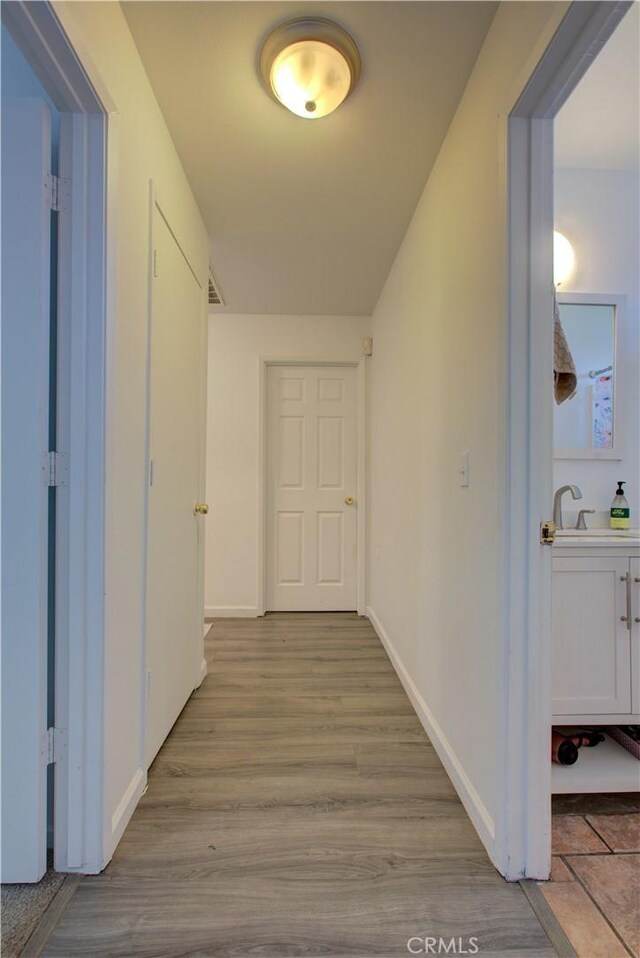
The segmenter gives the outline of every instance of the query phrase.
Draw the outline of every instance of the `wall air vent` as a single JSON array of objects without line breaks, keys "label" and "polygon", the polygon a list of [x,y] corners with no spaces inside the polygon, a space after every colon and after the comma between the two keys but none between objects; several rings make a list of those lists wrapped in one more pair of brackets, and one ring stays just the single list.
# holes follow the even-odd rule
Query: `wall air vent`
[{"label": "wall air vent", "polygon": [[208,301],[209,305],[225,305],[217,283],[210,269],[208,284]]}]

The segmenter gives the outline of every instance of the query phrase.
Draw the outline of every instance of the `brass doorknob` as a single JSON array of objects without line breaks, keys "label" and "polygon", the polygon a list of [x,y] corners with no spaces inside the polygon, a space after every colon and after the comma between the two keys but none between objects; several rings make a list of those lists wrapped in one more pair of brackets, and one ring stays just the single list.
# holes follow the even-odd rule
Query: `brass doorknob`
[{"label": "brass doorknob", "polygon": [[346,505],[353,505],[354,503],[354,498],[351,496],[347,496],[344,501]]},{"label": "brass doorknob", "polygon": [[209,511],[209,506],[205,503],[196,503],[194,507],[194,515],[207,515]]}]

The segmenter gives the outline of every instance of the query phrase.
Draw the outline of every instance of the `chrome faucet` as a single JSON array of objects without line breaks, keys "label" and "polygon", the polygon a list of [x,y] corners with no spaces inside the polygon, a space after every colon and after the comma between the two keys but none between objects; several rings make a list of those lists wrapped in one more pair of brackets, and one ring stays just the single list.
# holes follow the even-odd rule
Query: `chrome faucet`
[{"label": "chrome faucet", "polygon": [[589,530],[585,520],[585,514],[594,514],[596,510],[592,509],[582,509],[584,510],[579,510],[578,517],[575,528],[577,530]]},{"label": "chrome faucet", "polygon": [[563,529],[562,506],[562,497],[565,492],[570,491],[574,500],[582,498],[582,493],[579,487],[575,485],[564,485],[557,489],[554,496],[553,509],[553,519],[556,529]]}]

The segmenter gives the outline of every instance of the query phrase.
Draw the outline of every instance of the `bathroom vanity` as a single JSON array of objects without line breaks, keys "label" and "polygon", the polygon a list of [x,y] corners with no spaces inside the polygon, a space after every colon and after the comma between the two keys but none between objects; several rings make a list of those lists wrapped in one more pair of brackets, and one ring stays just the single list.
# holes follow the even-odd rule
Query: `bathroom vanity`
[{"label": "bathroom vanity", "polygon": [[[640,538],[637,533],[614,533],[607,530],[568,530],[558,535],[554,546],[552,590],[553,654],[553,726],[600,726],[623,724],[640,724]],[[607,736],[605,742],[593,749],[582,749],[578,763],[573,766],[553,766],[552,791],[560,792],[636,791],[640,789],[640,761]]]}]

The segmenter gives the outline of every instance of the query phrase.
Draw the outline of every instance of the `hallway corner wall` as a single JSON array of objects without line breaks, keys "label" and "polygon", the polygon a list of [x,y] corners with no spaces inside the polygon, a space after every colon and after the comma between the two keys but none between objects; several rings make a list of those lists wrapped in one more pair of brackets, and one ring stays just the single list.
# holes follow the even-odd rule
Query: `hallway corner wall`
[{"label": "hallway corner wall", "polygon": [[361,316],[327,316],[239,315],[212,312],[209,318],[209,346],[207,466],[207,493],[210,510],[206,525],[205,615],[221,617],[254,617],[258,614],[259,514],[258,491],[260,480],[260,358],[313,360],[319,363],[334,361],[361,361],[363,338],[370,335],[370,318]]},{"label": "hallway corner wall", "polygon": [[[505,708],[506,598],[504,589],[507,389],[507,248],[506,118],[569,5],[565,4],[501,3],[371,320],[375,349],[369,373],[369,612],[419,715],[495,864],[505,873],[507,864],[500,860],[506,816],[503,800],[505,774],[502,729]],[[461,487],[458,474],[464,453],[469,456],[469,486]]]},{"label": "hallway corner wall", "polygon": [[107,212],[108,327],[106,333],[106,449],[103,713],[103,756],[92,753],[93,771],[101,797],[102,823],[88,823],[88,827],[102,829],[102,858],[86,862],[81,871],[97,872],[109,861],[145,786],[144,737],[145,682],[144,667],[145,564],[147,366],[150,250],[149,245],[150,180],[202,288],[202,319],[205,323],[208,268],[208,236],[191,189],[119,4],[56,2],[53,8],[91,82],[99,93],[109,99]]}]

